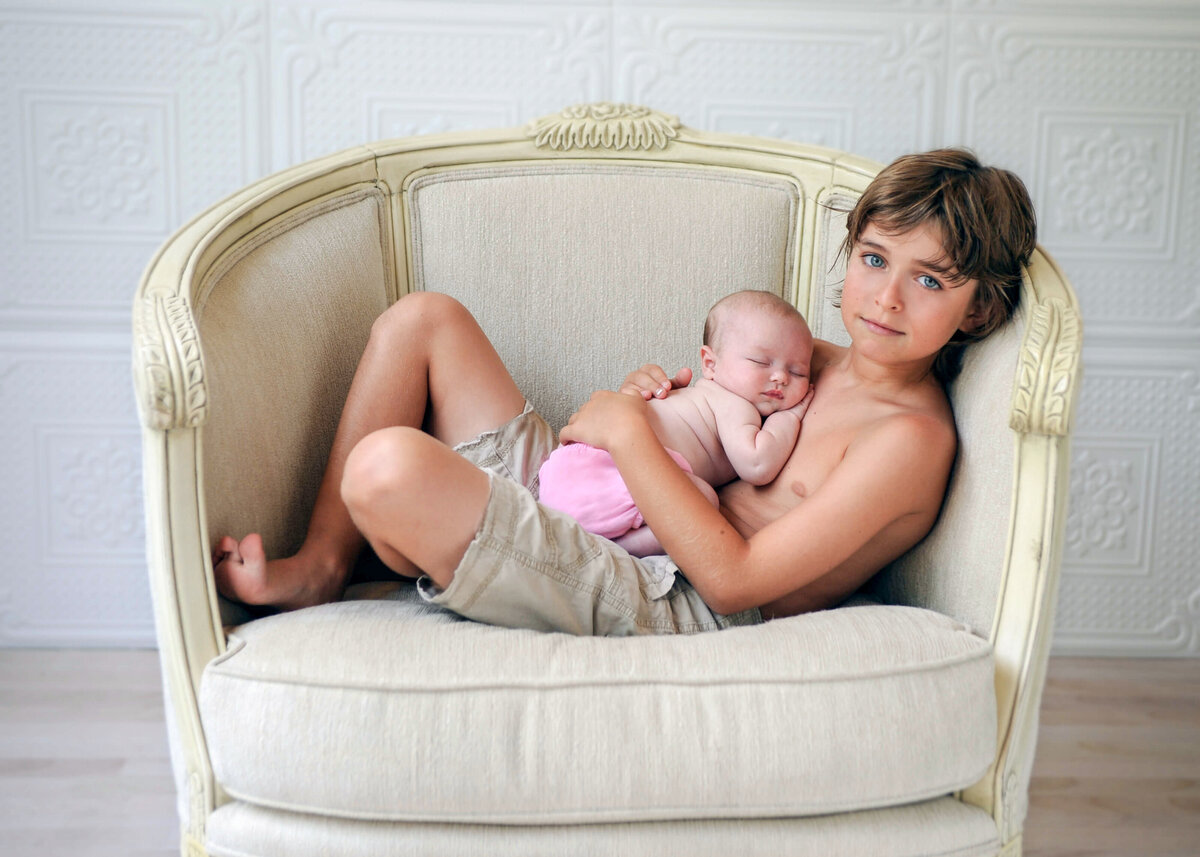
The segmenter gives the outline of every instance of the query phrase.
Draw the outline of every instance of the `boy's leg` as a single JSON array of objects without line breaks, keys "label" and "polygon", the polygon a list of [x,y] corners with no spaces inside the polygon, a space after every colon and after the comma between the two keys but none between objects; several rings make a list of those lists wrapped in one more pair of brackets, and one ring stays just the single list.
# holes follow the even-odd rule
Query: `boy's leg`
[{"label": "boy's leg", "polygon": [[490,494],[489,476],[450,447],[426,433],[412,428],[396,427],[375,431],[356,446],[347,460],[341,495],[354,523],[384,563],[401,574],[426,574],[441,587],[448,586],[482,519]]},{"label": "boy's leg", "polygon": [[[525,400],[489,341],[469,312],[453,299],[436,293],[415,293],[402,298],[377,319],[348,394],[304,542],[296,556],[267,562],[256,534],[239,541],[223,537],[213,558],[218,584],[225,594],[247,603],[270,604],[290,609],[338,598],[364,540],[340,496],[347,458],[356,445],[370,433],[389,427],[422,427],[447,444],[463,442],[520,414]],[[401,573],[417,573],[412,567],[400,566]]]}]

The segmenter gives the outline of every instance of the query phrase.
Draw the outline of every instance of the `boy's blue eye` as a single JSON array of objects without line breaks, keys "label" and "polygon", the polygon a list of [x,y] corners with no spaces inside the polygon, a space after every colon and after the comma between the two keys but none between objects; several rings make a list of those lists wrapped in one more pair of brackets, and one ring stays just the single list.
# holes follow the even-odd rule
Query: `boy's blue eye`
[{"label": "boy's blue eye", "polygon": [[940,282],[934,278],[928,275],[923,275],[918,278],[918,282],[925,288],[931,290],[941,289],[942,287]]},{"label": "boy's blue eye", "polygon": [[866,253],[863,257],[865,263],[868,267],[879,268],[884,267],[884,260],[876,254],[870,253]]}]

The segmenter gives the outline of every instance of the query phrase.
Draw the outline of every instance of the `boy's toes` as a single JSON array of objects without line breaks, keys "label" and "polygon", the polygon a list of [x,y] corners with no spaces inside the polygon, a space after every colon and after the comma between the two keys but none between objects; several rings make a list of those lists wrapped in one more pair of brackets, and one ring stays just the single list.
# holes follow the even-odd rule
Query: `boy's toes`
[{"label": "boy's toes", "polygon": [[236,553],[240,555],[241,561],[254,564],[267,561],[261,535],[257,533],[251,533],[244,537],[242,541],[236,544]]},{"label": "boy's toes", "polygon": [[228,559],[235,559],[238,551],[238,542],[230,536],[224,536],[219,541],[213,551],[212,557],[214,566]]},{"label": "boy's toes", "polygon": [[228,536],[223,537],[218,543],[214,551],[213,564],[214,574],[218,589],[226,596],[249,604],[265,603],[271,599],[266,587],[266,559],[261,536],[253,532],[240,541]]}]

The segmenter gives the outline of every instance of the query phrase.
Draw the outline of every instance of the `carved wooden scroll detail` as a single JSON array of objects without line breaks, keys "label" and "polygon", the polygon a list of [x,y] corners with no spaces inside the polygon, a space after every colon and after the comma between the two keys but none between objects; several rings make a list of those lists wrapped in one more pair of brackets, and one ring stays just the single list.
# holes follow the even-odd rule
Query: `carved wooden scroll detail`
[{"label": "carved wooden scroll detail", "polygon": [[1034,305],[1020,353],[1017,382],[1014,390],[1010,427],[1019,432],[1052,435],[1065,435],[1070,429],[1073,402],[1078,381],[1082,329],[1078,314],[1072,306],[1061,300],[1051,300]]},{"label": "carved wooden scroll detail", "polygon": [[559,113],[537,119],[528,126],[527,132],[538,147],[560,150],[599,148],[618,150],[639,150],[662,149],[677,137],[680,124],[678,118],[645,107],[622,103],[599,102],[570,106]]},{"label": "carved wooden scroll detail", "polygon": [[162,430],[183,427],[193,428],[202,424],[208,416],[208,396],[203,361],[198,333],[187,300],[177,295],[146,295],[137,305],[134,320],[134,345],[140,373],[138,381],[139,402],[144,422],[151,428]]}]

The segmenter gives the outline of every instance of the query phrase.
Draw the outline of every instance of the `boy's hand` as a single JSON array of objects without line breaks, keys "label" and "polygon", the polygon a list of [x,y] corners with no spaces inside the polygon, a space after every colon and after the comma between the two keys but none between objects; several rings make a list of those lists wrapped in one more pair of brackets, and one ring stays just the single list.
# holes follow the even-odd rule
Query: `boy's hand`
[{"label": "boy's hand", "polygon": [[673,378],[669,378],[661,367],[655,364],[647,364],[628,375],[619,389],[621,393],[640,397],[645,400],[664,397],[671,389],[687,387],[691,382],[693,373],[689,367],[680,368]]},{"label": "boy's hand", "polygon": [[569,419],[568,424],[560,431],[560,440],[564,443],[583,443],[612,452],[615,447],[625,443],[641,429],[650,430],[646,417],[646,402],[639,396],[602,390],[594,393],[588,401]]}]

